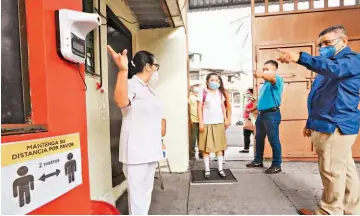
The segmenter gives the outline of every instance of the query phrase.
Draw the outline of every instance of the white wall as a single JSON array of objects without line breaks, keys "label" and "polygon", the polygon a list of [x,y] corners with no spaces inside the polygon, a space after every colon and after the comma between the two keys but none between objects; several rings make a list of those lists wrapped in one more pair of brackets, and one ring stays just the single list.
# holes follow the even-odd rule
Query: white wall
[{"label": "white wall", "polygon": [[137,39],[138,45],[137,50],[146,50],[154,54],[160,65],[159,76],[159,82],[156,88],[157,95],[159,96],[163,103],[165,109],[165,113],[167,121],[167,134],[163,141],[167,147],[167,152],[171,168],[173,172],[183,172],[187,171],[189,162],[188,135],[188,116],[187,93],[188,89],[187,82],[187,64],[186,37],[184,28],[178,28],[175,29],[140,30]]},{"label": "white wall", "polygon": [[[85,80],[88,88],[86,92],[87,117],[89,170],[90,180],[90,189],[91,199],[100,200],[104,200],[114,204],[118,197],[126,188],[126,183],[125,181],[121,188],[112,188],[111,152],[110,149],[110,128],[108,96],[108,92],[113,90],[108,90],[108,65],[107,52],[106,48],[107,42],[107,26],[103,24],[101,31],[101,40],[102,46],[101,48],[103,85],[104,95],[96,88],[96,83],[101,80],[97,77],[86,75]],[[103,0],[101,3],[101,13],[106,16],[106,5],[108,5],[117,15],[125,17],[130,20],[136,21],[136,17],[133,16],[130,10],[123,1],[113,0]],[[95,70],[97,74],[99,74],[100,68],[99,64],[98,29],[96,29],[94,33],[95,45]],[[136,33],[138,30],[138,25],[135,25],[124,23],[133,35],[133,47],[136,47]],[[101,108],[103,102],[105,105],[106,112],[101,115]],[[102,19],[102,23],[106,23],[105,19]],[[97,4],[97,0],[93,2]],[[105,97],[105,101],[101,100]]]}]

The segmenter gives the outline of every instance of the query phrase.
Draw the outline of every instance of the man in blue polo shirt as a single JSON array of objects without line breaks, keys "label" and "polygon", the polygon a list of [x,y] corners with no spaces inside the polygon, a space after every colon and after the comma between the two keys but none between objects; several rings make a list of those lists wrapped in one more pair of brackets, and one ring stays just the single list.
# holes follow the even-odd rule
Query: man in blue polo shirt
[{"label": "man in blue polo shirt", "polygon": [[282,153],[281,149],[281,145],[279,137],[279,125],[281,121],[281,114],[279,108],[281,104],[281,98],[283,90],[283,79],[276,73],[278,68],[278,64],[275,60],[270,60],[265,62],[262,73],[254,71],[253,73],[255,78],[260,78],[264,79],[264,83],[259,92],[257,105],[258,115],[256,122],[256,150],[255,159],[250,163],[246,165],[248,168],[263,167],[263,159],[265,140],[266,135],[272,148],[273,156],[272,165],[264,172],[268,174],[273,174],[281,172]]},{"label": "man in blue polo shirt", "polygon": [[[321,32],[318,38],[318,44],[320,56],[312,56],[306,52],[296,53],[285,50],[279,50],[282,55],[278,60],[283,63],[297,63],[317,73],[310,93],[308,99],[308,111],[309,117],[303,132],[304,136],[310,137],[317,153],[319,162],[319,169],[324,188],[323,194],[320,201],[319,208],[315,210],[315,214],[324,214],[339,215],[346,214],[355,215],[360,214],[360,183],[355,164],[352,155],[352,147],[359,132],[360,116],[360,111],[358,107],[360,100],[360,54],[352,51],[348,46],[348,39],[346,31],[343,26],[333,26]],[[314,214],[314,212],[306,209],[300,209],[298,213],[307,215]]]}]

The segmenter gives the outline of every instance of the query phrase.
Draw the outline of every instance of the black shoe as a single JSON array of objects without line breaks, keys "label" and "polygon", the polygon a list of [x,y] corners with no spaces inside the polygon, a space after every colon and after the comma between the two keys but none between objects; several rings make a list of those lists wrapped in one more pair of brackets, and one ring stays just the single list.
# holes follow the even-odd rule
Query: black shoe
[{"label": "black shoe", "polygon": [[239,153],[249,153],[249,150],[244,149],[244,150],[239,151]]},{"label": "black shoe", "polygon": [[262,162],[256,162],[255,160],[245,166],[248,168],[255,168],[259,167],[260,168],[264,167]]},{"label": "black shoe", "polygon": [[282,167],[272,166],[266,170],[265,173],[268,174],[273,174],[280,173],[282,171],[281,168]]}]

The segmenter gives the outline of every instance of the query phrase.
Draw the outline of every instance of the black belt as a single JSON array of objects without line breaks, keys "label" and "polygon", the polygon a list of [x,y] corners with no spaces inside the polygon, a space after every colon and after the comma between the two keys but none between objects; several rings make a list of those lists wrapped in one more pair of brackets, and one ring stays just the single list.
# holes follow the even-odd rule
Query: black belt
[{"label": "black belt", "polygon": [[269,109],[263,110],[259,110],[258,113],[259,115],[271,112],[275,112],[280,109],[278,108],[280,107],[274,107]]}]

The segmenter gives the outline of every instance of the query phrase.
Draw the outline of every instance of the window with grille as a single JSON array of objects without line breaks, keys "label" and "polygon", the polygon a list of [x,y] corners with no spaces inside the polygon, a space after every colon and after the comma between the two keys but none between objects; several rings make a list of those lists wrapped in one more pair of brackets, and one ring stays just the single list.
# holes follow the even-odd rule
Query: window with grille
[{"label": "window with grille", "polygon": [[234,92],[233,95],[233,103],[236,104],[240,104],[241,100],[241,94],[238,92]]},{"label": "window with grille", "polygon": [[[86,52],[85,71],[88,73],[93,74],[95,73],[94,56],[94,31],[92,31],[87,35],[86,40]],[[94,11],[94,7],[93,0],[83,0],[83,11],[89,13],[93,13]]]},{"label": "window with grille", "polygon": [[199,80],[200,78],[199,71],[191,71],[190,74],[190,79],[193,80]]}]

